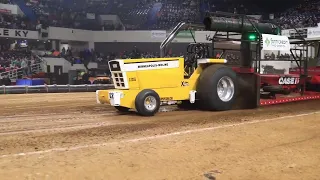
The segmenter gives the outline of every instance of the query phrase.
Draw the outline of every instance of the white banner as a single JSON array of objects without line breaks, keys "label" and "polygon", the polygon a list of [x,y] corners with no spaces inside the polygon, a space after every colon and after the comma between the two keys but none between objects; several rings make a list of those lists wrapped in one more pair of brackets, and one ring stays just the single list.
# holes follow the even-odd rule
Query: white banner
[{"label": "white banner", "polygon": [[30,0],[31,3],[36,3],[36,4],[40,2],[37,0]]},{"label": "white banner", "polygon": [[16,5],[4,4],[0,4],[0,13],[12,14],[17,15],[19,14],[19,7]]},{"label": "white banner", "polygon": [[0,37],[16,38],[27,39],[38,39],[39,37],[39,33],[36,31],[21,30],[15,29],[8,29],[0,28]]},{"label": "white banner", "polygon": [[210,39],[214,37],[215,33],[215,31],[195,31],[195,36],[196,42],[203,43],[211,43],[211,40]]},{"label": "white banner", "polygon": [[263,50],[268,50],[275,51],[273,50],[280,51],[290,51],[290,42],[287,36],[272,35],[268,34],[262,34],[263,46]]},{"label": "white banner", "polygon": [[246,16],[251,17],[257,20],[260,20],[262,16],[263,15],[248,15]]},{"label": "white banner", "polygon": [[284,36],[290,37],[290,30],[288,29],[283,30],[281,31],[281,35]]},{"label": "white banner", "polygon": [[151,38],[162,38],[162,39],[166,38],[166,31],[156,30],[152,31],[151,32]]},{"label": "white banner", "polygon": [[178,68],[179,66],[179,60],[170,60],[168,61],[164,61],[150,62],[136,63],[124,64],[122,70],[123,71],[136,71],[147,70],[164,69]]},{"label": "white banner", "polygon": [[316,27],[314,28],[308,28],[307,31],[307,38],[319,38],[320,36],[320,27]]},{"label": "white banner", "polygon": [[274,18],[274,14],[269,14],[269,19],[273,20]]},{"label": "white banner", "polygon": [[86,15],[87,19],[95,19],[95,14],[93,13],[87,13]]},{"label": "white banner", "polygon": [[[211,40],[216,34],[216,32],[214,31],[195,31],[194,37],[195,35],[196,42],[201,43],[209,43],[213,42]],[[240,39],[241,37],[241,35],[229,35],[229,38]],[[225,32],[219,32],[219,34],[224,35],[228,34]],[[230,44],[230,42],[228,43],[221,42],[223,43],[218,43],[221,44]],[[235,43],[233,42],[231,42],[231,43]]]}]

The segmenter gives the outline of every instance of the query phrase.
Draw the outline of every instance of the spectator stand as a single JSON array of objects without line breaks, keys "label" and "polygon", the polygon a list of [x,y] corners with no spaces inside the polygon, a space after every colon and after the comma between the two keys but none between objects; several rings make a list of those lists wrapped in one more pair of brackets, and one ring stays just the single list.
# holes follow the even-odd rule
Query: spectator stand
[{"label": "spectator stand", "polygon": [[16,83],[18,79],[24,79],[43,78],[44,76],[45,75],[41,72],[44,72],[44,68],[46,67],[46,63],[43,59],[36,55],[33,55],[33,58],[26,60],[28,59],[25,59],[21,61],[20,65],[13,68],[8,68],[0,73],[0,79],[10,79],[11,84],[15,84]]},{"label": "spectator stand", "polygon": [[[295,2],[286,3],[285,1],[281,7],[291,7],[286,10],[283,9],[282,13],[272,12],[271,5],[274,1],[269,3],[270,7],[266,7],[261,2],[249,1],[236,1],[228,2],[216,0],[147,0],[128,1],[124,0],[104,0],[100,1],[90,0],[89,1],[83,0],[56,1],[54,0],[3,0],[2,3],[10,3],[14,2],[18,4],[20,9],[24,9],[25,17],[16,16],[4,13],[0,13],[0,27],[4,28],[21,29],[35,30],[37,25],[41,24],[45,27],[49,26],[81,29],[94,30],[121,30],[122,26],[104,24],[100,24],[97,17],[100,15],[118,15],[125,26],[126,31],[127,30],[169,29],[176,24],[181,21],[193,23],[198,23],[201,19],[201,14],[207,11],[223,11],[233,13],[241,13],[253,15],[260,15],[265,16],[270,13],[274,14],[276,20],[283,28],[287,29],[293,24],[299,27],[307,27],[316,26],[320,21],[320,14],[319,12],[320,2],[316,0],[305,0],[299,4]],[[33,12],[27,14],[27,9]],[[37,22],[33,21],[36,17]]]},{"label": "spectator stand", "polygon": [[0,28],[13,29],[18,29],[31,30],[35,30],[36,24],[30,20],[30,19],[25,16],[24,16],[17,14],[13,14],[10,12],[0,12]]}]

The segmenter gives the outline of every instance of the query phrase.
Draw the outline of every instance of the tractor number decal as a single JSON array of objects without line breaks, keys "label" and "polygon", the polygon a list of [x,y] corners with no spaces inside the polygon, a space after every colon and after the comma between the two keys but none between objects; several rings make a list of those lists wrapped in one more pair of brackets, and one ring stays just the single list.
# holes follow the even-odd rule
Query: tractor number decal
[{"label": "tractor number decal", "polygon": [[300,78],[294,77],[280,77],[278,81],[279,85],[292,85],[299,84],[300,80]]},{"label": "tractor number decal", "polygon": [[185,81],[182,81],[181,84],[182,87],[187,86],[189,86],[189,83]]},{"label": "tractor number decal", "polygon": [[168,101],[173,100],[173,97],[163,97],[159,99],[162,101]]},{"label": "tractor number decal", "polygon": [[134,78],[129,78],[129,81],[136,81],[136,80],[135,76]]}]

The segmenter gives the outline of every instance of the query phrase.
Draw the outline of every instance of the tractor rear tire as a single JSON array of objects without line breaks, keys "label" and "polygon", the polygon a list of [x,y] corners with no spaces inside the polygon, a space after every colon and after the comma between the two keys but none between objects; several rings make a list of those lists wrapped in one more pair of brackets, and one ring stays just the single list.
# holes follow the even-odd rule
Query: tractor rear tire
[{"label": "tractor rear tire", "polygon": [[197,99],[199,99],[200,103],[202,109],[212,111],[223,111],[232,109],[236,99],[237,91],[238,86],[236,73],[230,68],[224,65],[212,65],[206,68],[201,74],[198,81],[197,92]]},{"label": "tractor rear tire", "polygon": [[115,108],[116,109],[120,112],[127,112],[131,109],[126,107],[120,106],[114,106]]},{"label": "tractor rear tire", "polygon": [[144,89],[146,90],[142,90],[136,97],[135,102],[135,106],[138,113],[139,114],[143,116],[153,116],[159,111],[160,105],[160,98],[158,94],[153,90],[149,89]]}]

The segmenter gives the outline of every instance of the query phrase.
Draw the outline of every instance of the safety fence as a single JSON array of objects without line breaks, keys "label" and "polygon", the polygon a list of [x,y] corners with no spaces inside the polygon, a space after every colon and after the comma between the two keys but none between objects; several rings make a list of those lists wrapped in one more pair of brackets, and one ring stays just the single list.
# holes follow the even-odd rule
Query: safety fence
[{"label": "safety fence", "polygon": [[[44,59],[37,55],[34,55],[36,62],[28,67],[26,70],[26,74],[28,71],[29,75],[31,74],[37,74],[40,72],[45,72],[45,70],[47,67],[47,63]],[[19,68],[15,69],[12,69],[8,71],[0,73],[0,78],[2,78],[6,77],[10,78],[10,79],[15,81],[17,79],[21,78],[26,75],[23,73],[23,69],[25,68]]]},{"label": "safety fence", "polygon": [[17,94],[36,93],[58,93],[77,92],[94,92],[97,90],[109,89],[114,88],[114,85],[110,84],[95,84],[93,85],[47,85],[27,86],[0,86],[0,94]]}]

